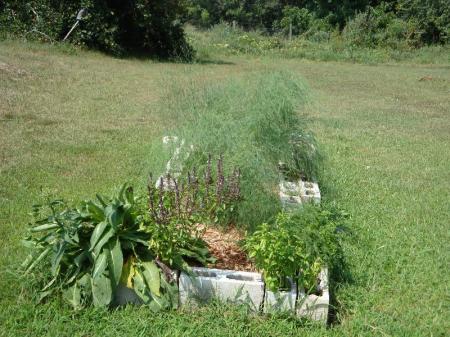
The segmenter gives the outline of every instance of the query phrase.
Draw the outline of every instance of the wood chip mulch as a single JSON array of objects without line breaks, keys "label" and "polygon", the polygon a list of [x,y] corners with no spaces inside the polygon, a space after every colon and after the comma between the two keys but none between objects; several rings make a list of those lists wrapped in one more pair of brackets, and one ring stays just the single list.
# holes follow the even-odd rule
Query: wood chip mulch
[{"label": "wood chip mulch", "polygon": [[217,260],[215,264],[207,266],[211,268],[245,271],[256,271],[254,264],[248,259],[246,254],[239,244],[244,238],[244,233],[231,226],[225,230],[211,227],[204,229],[203,239],[208,244],[210,252]]}]

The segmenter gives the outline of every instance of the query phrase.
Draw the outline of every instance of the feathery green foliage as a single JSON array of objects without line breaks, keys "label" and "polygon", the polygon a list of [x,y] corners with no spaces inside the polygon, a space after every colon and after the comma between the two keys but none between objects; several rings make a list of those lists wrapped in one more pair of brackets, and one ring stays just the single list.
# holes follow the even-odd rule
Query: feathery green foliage
[{"label": "feathery green foliage", "polygon": [[178,127],[170,131],[185,141],[185,148],[193,147],[190,155],[185,164],[185,168],[197,167],[200,172],[204,172],[208,159],[206,154],[223,155],[226,159],[224,163],[229,172],[235,167],[239,167],[241,171],[241,187],[243,200],[239,209],[238,223],[252,226],[274,218],[280,209],[277,188],[280,177],[279,162],[283,162],[289,168],[290,174],[298,177],[302,176],[314,180],[318,176],[320,158],[312,135],[307,131],[305,119],[301,117],[299,109],[308,99],[308,90],[302,79],[285,72],[263,72],[259,74],[200,87],[192,83],[180,88],[176,88],[170,97],[166,116],[174,121]]}]

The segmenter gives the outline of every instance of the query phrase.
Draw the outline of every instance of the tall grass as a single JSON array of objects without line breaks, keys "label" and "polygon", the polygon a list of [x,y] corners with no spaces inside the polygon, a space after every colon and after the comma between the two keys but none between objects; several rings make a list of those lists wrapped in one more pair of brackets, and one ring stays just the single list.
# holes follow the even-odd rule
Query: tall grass
[{"label": "tall grass", "polygon": [[270,219],[281,209],[277,194],[277,186],[280,178],[279,161],[285,162],[290,174],[315,179],[318,168],[318,156],[312,135],[306,131],[305,119],[301,117],[298,110],[307,100],[308,90],[302,79],[281,71],[274,72],[264,71],[260,73],[206,86],[200,86],[193,82],[173,90],[165,116],[179,126],[169,131],[185,140],[187,147],[193,144],[193,151],[183,167],[191,169],[195,166],[200,172],[205,169],[208,154],[215,156],[224,155],[225,168],[229,171],[236,166],[240,168],[242,173],[241,186],[244,199],[239,211],[238,223],[251,226]]}]

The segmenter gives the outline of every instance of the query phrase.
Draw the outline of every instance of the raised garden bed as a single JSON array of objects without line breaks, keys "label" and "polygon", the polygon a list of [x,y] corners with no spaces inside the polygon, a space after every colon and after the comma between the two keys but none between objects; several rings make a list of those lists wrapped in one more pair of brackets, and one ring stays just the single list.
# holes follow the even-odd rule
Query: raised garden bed
[{"label": "raised garden bed", "polygon": [[[277,213],[275,221],[259,223],[249,235],[233,225],[238,204],[241,200],[240,169],[236,168],[225,177],[222,156],[217,159],[217,173],[212,172],[211,156],[208,156],[206,168],[200,172],[195,170],[171,175],[172,162],[168,162],[166,174],[154,181],[149,179],[147,200],[134,196],[133,189],[125,184],[116,195],[109,198],[97,196],[97,200],[86,201],[75,207],[69,207],[60,200],[52,201],[35,209],[36,219],[27,242],[36,249],[25,263],[27,273],[45,257],[51,261],[53,280],[42,288],[41,297],[45,298],[54,292],[61,291],[66,300],[76,309],[91,304],[102,307],[130,304],[144,304],[154,311],[193,305],[214,299],[246,305],[253,311],[268,313],[286,312],[326,322],[329,308],[328,275],[326,269],[319,270],[330,260],[326,249],[318,251],[309,247],[325,247],[334,241],[335,224],[320,207],[302,205],[320,203],[320,191],[317,184],[300,180],[279,182],[279,197],[284,207],[283,211]],[[68,279],[58,284],[60,275]]]},{"label": "raised garden bed", "polygon": [[[218,258],[216,266],[225,267],[234,266],[240,270],[235,270],[211,268],[193,268],[193,275],[181,273],[179,281],[180,305],[194,305],[211,300],[215,298],[236,303],[248,305],[252,310],[266,313],[289,312],[298,316],[326,323],[328,316],[329,305],[328,274],[327,268],[323,268],[318,276],[317,292],[310,294],[306,294],[305,290],[290,278],[290,290],[271,291],[265,287],[263,278],[261,274],[242,270],[255,270],[253,264],[247,259],[245,254],[237,244],[243,237],[236,229],[232,228],[227,232],[221,232],[216,229],[210,229],[205,232],[204,238],[210,247],[214,256]],[[306,202],[320,202],[320,192],[318,184],[299,180],[295,182],[280,181],[280,199],[288,210],[297,207]]]}]

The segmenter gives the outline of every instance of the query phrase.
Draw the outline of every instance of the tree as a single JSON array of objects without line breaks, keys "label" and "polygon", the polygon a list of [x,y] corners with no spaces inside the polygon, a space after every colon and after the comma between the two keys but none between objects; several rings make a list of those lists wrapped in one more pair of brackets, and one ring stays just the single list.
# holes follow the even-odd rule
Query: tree
[{"label": "tree", "polygon": [[80,8],[85,8],[87,14],[81,22],[79,28],[70,36],[72,42],[120,55],[137,52],[163,58],[175,58],[190,59],[193,55],[193,50],[186,41],[180,19],[186,9],[185,2],[181,0],[154,1],[149,0],[35,0],[26,2],[19,0],[13,0],[0,6],[0,26],[18,33],[25,33],[34,29],[56,40],[61,39],[68,31],[75,21],[77,13]]}]

